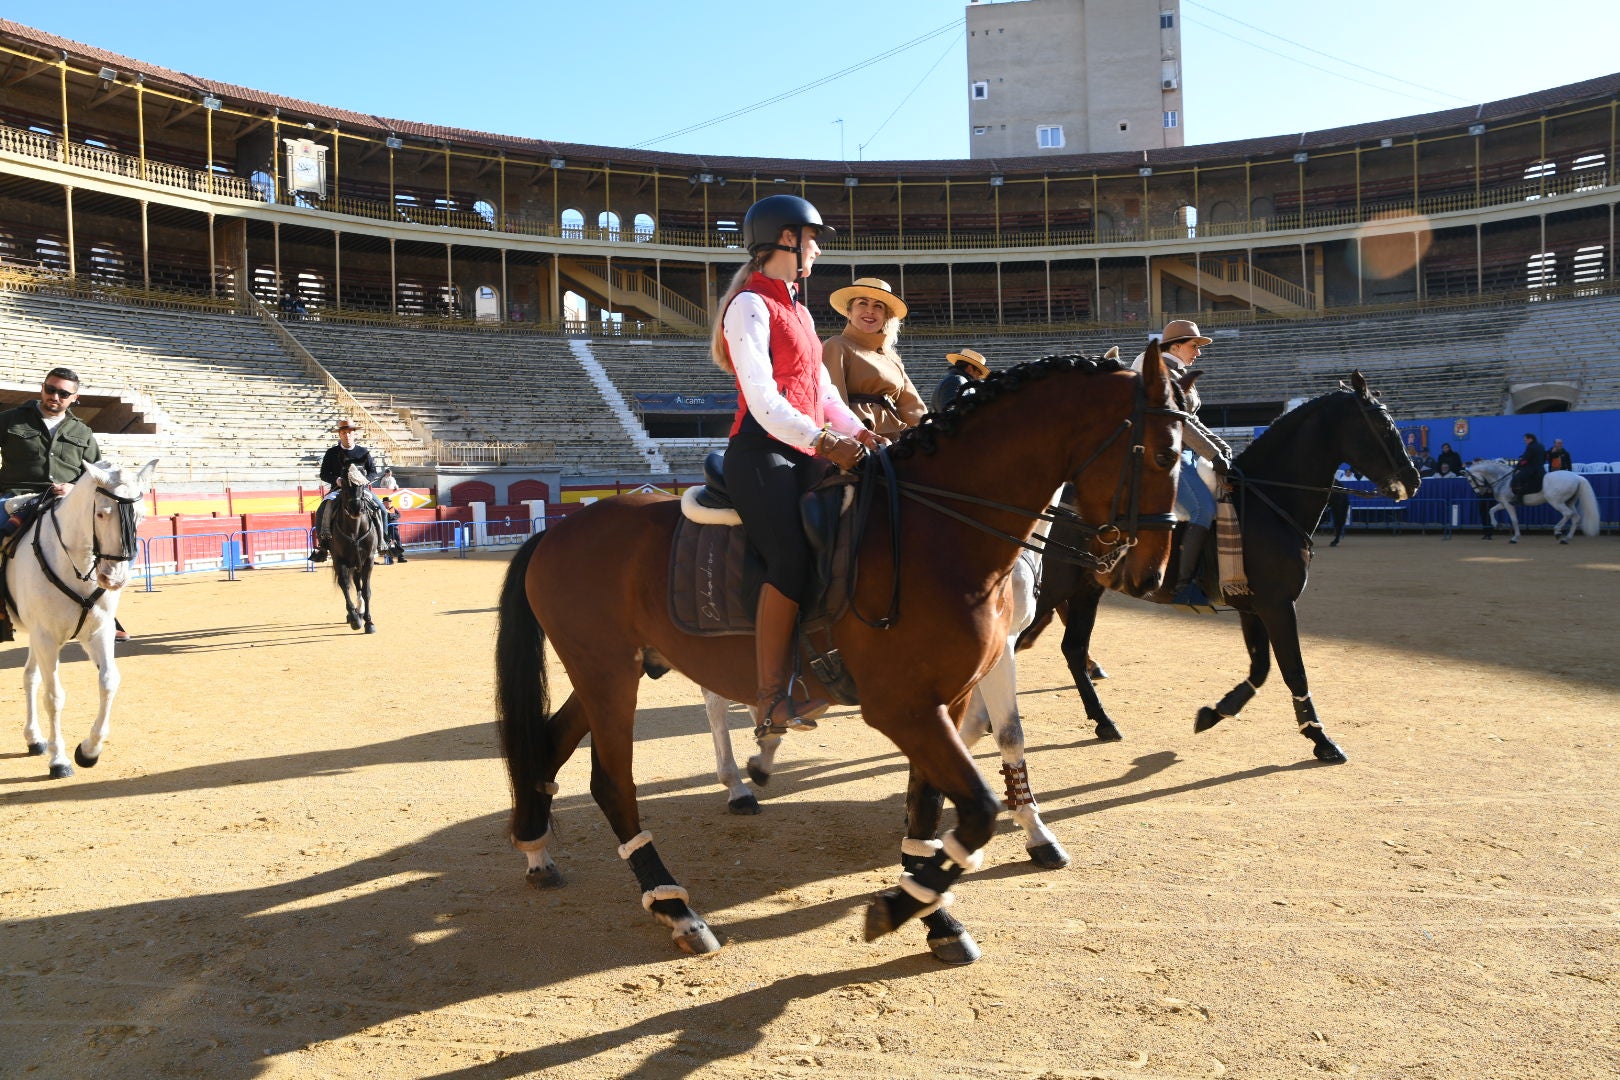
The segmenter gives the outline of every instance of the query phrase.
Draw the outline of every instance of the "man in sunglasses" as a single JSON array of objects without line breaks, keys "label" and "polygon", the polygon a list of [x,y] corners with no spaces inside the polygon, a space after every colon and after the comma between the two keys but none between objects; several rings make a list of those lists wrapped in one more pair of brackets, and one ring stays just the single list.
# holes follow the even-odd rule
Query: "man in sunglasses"
[{"label": "man in sunglasses", "polygon": [[[59,498],[68,492],[87,464],[101,460],[100,448],[90,427],[71,413],[70,407],[77,399],[81,380],[73,370],[60,366],[51,370],[44,379],[39,399],[0,413],[0,498],[5,499],[6,518],[0,525],[0,540],[12,536],[23,524],[36,500],[29,497],[51,492]],[[0,641],[11,639],[9,623],[0,626]]]}]

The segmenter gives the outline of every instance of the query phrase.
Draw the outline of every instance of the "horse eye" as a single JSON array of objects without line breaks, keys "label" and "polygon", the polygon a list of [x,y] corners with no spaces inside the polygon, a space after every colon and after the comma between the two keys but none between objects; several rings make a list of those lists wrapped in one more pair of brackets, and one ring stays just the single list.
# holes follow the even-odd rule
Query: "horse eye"
[{"label": "horse eye", "polygon": [[1157,452],[1155,459],[1158,465],[1167,469],[1172,466],[1179,456],[1173,451],[1166,449]]}]

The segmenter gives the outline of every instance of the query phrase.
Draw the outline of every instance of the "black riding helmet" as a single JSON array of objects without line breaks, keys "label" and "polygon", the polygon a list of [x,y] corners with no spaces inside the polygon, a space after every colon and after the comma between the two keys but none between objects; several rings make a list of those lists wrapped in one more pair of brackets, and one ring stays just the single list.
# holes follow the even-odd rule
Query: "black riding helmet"
[{"label": "black riding helmet", "polygon": [[779,245],[778,241],[782,228],[800,229],[811,225],[821,233],[834,233],[834,229],[823,222],[818,210],[807,200],[796,195],[778,194],[759,200],[747,210],[743,225],[744,244],[751,255],[763,248],[778,248],[793,251],[798,249]]}]

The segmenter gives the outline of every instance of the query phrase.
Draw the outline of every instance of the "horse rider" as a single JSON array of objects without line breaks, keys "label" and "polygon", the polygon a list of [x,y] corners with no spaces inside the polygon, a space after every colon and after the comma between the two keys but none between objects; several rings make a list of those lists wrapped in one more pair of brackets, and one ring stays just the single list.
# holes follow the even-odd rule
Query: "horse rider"
[{"label": "horse rider", "polygon": [[[43,380],[39,399],[0,413],[0,498],[4,498],[5,520],[0,526],[0,541],[15,535],[39,507],[39,497],[47,492],[57,498],[67,495],[87,464],[101,460],[101,452],[92,429],[69,410],[77,399],[81,380],[71,368],[52,368]],[[0,641],[12,640],[13,635],[8,613],[0,606]],[[121,627],[116,632],[117,640],[129,640]]]},{"label": "horse rider", "polygon": [[894,346],[901,322],[909,309],[883,279],[865,276],[831,294],[830,305],[848,320],[844,330],[823,343],[822,359],[840,396],[866,427],[885,437],[892,437],[917,424],[928,411]]},{"label": "horse rider", "polygon": [[942,412],[963,391],[988,377],[990,370],[987,360],[975,350],[964,348],[958,352],[948,353],[946,359],[951,367],[932,393],[930,404],[932,412]]},{"label": "horse rider", "polygon": [[[1176,504],[1188,521],[1184,529],[1173,602],[1197,610],[1215,611],[1213,605],[1196,578],[1202,550],[1212,527],[1216,510],[1215,498],[1196,470],[1194,461],[1187,461],[1177,485]],[[1161,355],[1173,378],[1180,383],[1212,338],[1202,335],[1196,323],[1186,320],[1171,320],[1160,335]],[[1231,448],[1219,437],[1195,418],[1198,404],[1195,394],[1189,393],[1187,404],[1188,420],[1181,426],[1184,450],[1213,463],[1223,472],[1231,463]],[[1143,356],[1139,355],[1133,365],[1138,372],[1142,369]]]},{"label": "horse rider", "polygon": [[1525,444],[1524,452],[1517,461],[1510,485],[1511,494],[1515,502],[1522,501],[1523,496],[1538,493],[1542,490],[1547,456],[1545,449],[1533,432],[1526,432],[1524,436]]},{"label": "horse rider", "polygon": [[[333,503],[340,495],[340,484],[346,477],[351,463],[359,466],[369,482],[379,474],[368,449],[357,442],[358,424],[344,418],[335,428],[339,442],[324,453],[320,469],[320,478],[330,489],[317,508],[315,516],[316,542],[309,559],[317,563],[325,561],[329,554],[330,524]],[[374,509],[380,509],[368,487],[366,495]]]},{"label": "horse rider", "polygon": [[827,707],[827,701],[794,699],[793,647],[798,614],[809,587],[811,567],[809,547],[799,517],[799,496],[826,472],[822,460],[848,470],[885,442],[861,423],[839,396],[821,359],[821,344],[804,299],[804,285],[820,252],[817,235],[833,232],[810,201],[780,193],[757,201],[745,214],[742,233],[750,258],[735,276],[720,303],[711,338],[711,355],[717,366],[736,377],[740,401],[724,457],[724,478],[751,543],[762,556],[766,568],[757,603],[755,634],[759,735],[814,729],[814,716]]}]

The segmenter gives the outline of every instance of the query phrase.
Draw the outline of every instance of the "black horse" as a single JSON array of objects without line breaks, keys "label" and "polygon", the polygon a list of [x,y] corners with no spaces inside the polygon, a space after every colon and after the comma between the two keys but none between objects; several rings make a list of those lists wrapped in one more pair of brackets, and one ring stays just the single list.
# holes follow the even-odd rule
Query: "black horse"
[{"label": "black horse", "polygon": [[[1356,371],[1349,386],[1315,398],[1279,418],[1236,459],[1231,474],[1249,592],[1226,599],[1239,613],[1250,662],[1249,675],[1214,706],[1199,709],[1194,730],[1202,732],[1242,710],[1268,676],[1271,650],[1292,696],[1300,732],[1313,742],[1316,759],[1342,763],[1346,756],[1324,731],[1314,711],[1299,643],[1294,603],[1305,588],[1314,532],[1330,495],[1337,466],[1345,460],[1397,502],[1410,497],[1420,486],[1420,477],[1406,455],[1393,420]],[[1102,706],[1085,666],[1102,590],[1093,576],[1048,560],[1035,618],[1018,643],[1026,648],[1058,612],[1067,621],[1061,648],[1099,739],[1110,741],[1123,737]],[[1163,588],[1143,599],[1169,604],[1172,590]],[[1063,540],[1061,523],[1053,528],[1054,539]],[[1184,472],[1179,482],[1197,482]]]},{"label": "black horse", "polygon": [[352,465],[340,480],[339,495],[331,509],[330,542],[333,569],[345,602],[348,624],[351,629],[374,633],[376,629],[371,616],[371,579],[374,561],[382,545],[377,507],[370,495],[367,479],[357,465]]}]

